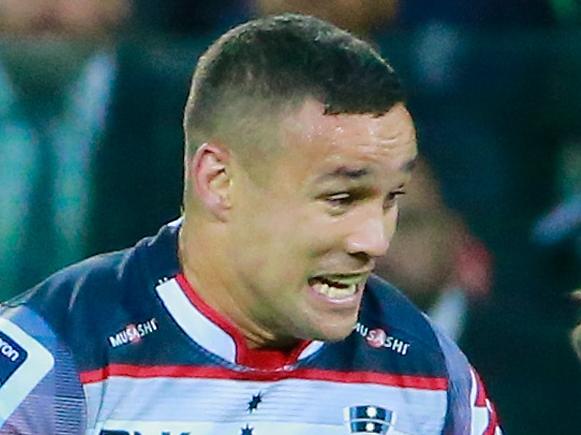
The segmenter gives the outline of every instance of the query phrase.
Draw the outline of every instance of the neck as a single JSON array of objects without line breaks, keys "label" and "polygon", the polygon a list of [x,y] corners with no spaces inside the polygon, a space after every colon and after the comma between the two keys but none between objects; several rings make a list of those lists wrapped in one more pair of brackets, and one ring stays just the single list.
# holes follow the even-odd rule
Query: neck
[{"label": "neck", "polygon": [[252,294],[241,282],[236,275],[225,252],[223,240],[219,231],[212,231],[211,224],[184,219],[179,235],[178,243],[179,259],[182,271],[187,280],[204,302],[235,326],[240,331],[249,349],[264,348],[279,348],[283,349],[293,347],[299,341],[293,338],[279,336],[267,327],[263,326],[253,313]]}]

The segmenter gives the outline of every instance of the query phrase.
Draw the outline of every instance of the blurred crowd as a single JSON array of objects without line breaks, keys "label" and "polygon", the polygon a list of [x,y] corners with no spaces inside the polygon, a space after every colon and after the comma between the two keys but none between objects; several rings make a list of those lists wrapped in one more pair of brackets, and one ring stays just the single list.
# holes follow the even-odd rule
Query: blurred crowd
[{"label": "blurred crowd", "polygon": [[581,285],[581,87],[577,83],[581,73],[581,2],[574,0],[444,0],[437,2],[422,0],[216,0],[212,2],[174,0],[2,0],[0,8],[0,301],[25,290],[61,267],[93,254],[125,247],[180,214],[182,179],[182,146],[181,115],[195,62],[210,40],[229,27],[254,16],[284,12],[300,12],[322,17],[372,42],[395,65],[407,86],[409,105],[416,118],[423,158],[401,204],[400,226],[388,256],[379,264],[378,273],[398,286],[460,344],[487,381],[507,434],[578,434],[581,373],[568,339],[576,320],[575,305],[568,296]]}]

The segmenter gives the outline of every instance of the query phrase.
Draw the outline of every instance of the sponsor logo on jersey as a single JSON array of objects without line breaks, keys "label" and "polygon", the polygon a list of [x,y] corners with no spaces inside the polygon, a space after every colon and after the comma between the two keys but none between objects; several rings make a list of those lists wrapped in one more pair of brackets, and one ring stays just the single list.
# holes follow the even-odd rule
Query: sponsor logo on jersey
[{"label": "sponsor logo on jersey", "polygon": [[23,364],[27,357],[27,352],[14,341],[5,334],[0,331],[0,387],[4,384],[17,369]]},{"label": "sponsor logo on jersey", "polygon": [[153,318],[148,321],[136,324],[130,324],[116,334],[109,337],[109,343],[113,348],[130,343],[135,343],[140,342],[143,337],[157,331],[158,327],[156,319]]},{"label": "sponsor logo on jersey", "polygon": [[350,434],[383,434],[394,433],[394,427],[396,420],[396,415],[393,411],[373,405],[358,405],[344,408],[344,420]]},{"label": "sponsor logo on jersey", "polygon": [[406,355],[411,345],[410,343],[387,334],[382,328],[376,328],[372,329],[359,322],[355,326],[355,330],[359,335],[365,339],[369,346],[376,348],[387,348],[401,355]]},{"label": "sponsor logo on jersey", "polygon": [[18,407],[49,372],[54,367],[54,359],[51,353],[34,337],[25,332],[20,326],[5,318],[0,317],[0,427]]}]

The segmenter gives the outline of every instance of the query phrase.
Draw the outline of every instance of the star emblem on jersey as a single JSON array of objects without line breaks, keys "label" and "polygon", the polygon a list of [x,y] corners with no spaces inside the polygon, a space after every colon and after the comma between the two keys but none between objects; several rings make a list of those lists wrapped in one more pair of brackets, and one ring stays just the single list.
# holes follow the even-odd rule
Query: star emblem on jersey
[{"label": "star emblem on jersey", "polygon": [[360,405],[344,408],[344,420],[350,434],[380,434],[384,435],[389,433],[391,427],[393,429],[396,419],[396,414],[392,411],[377,406],[369,405]]},{"label": "star emblem on jersey", "polygon": [[250,427],[247,423],[246,427],[242,428],[241,431],[241,435],[253,435],[253,432],[254,428]]},{"label": "star emblem on jersey", "polygon": [[257,409],[259,404],[262,403],[262,395],[260,392],[257,395],[253,395],[251,400],[248,403],[248,412],[251,413]]}]

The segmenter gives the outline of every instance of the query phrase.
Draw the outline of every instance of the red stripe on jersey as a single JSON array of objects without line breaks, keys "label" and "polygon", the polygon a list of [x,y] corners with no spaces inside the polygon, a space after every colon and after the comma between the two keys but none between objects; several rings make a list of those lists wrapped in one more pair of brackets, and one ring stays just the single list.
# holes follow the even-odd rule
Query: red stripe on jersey
[{"label": "red stripe on jersey", "polygon": [[176,280],[182,290],[194,307],[231,337],[235,343],[236,349],[236,363],[248,367],[266,370],[273,370],[296,362],[300,354],[310,343],[310,341],[302,340],[298,342],[296,346],[290,349],[282,350],[272,348],[250,349],[247,345],[246,341],[243,335],[237,327],[208,304],[198,295],[196,291],[183,274],[176,275]]},{"label": "red stripe on jersey", "polygon": [[489,414],[489,423],[483,435],[495,435],[496,430],[499,426],[497,414],[495,408],[493,404],[489,402],[488,406]]},{"label": "red stripe on jersey", "polygon": [[83,384],[99,382],[113,376],[136,378],[155,378],[159,377],[182,378],[221,379],[258,381],[277,381],[285,379],[314,380],[341,383],[352,383],[375,384],[405,388],[414,388],[428,390],[448,390],[448,378],[436,377],[428,377],[408,375],[387,374],[374,372],[345,372],[310,369],[302,369],[283,371],[235,371],[218,367],[194,366],[145,366],[118,364],[113,364],[100,369],[80,373],[80,379]]},{"label": "red stripe on jersey", "polygon": [[476,379],[476,387],[477,389],[475,401],[475,406],[482,407],[487,407],[487,403],[486,399],[487,399],[485,390],[484,385],[479,375],[476,371],[477,370],[472,369],[473,372]]}]

